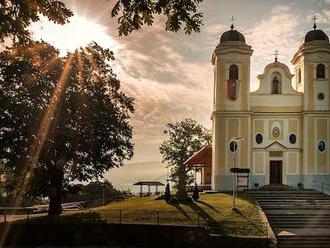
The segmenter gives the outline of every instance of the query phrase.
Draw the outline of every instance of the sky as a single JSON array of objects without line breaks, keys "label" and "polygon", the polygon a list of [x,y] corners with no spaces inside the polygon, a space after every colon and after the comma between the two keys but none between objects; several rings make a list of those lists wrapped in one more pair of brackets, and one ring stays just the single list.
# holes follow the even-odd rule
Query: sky
[{"label": "sky", "polygon": [[241,32],[245,37],[247,44],[252,46],[254,52],[251,58],[251,64],[250,87],[252,92],[258,88],[257,75],[262,73],[265,66],[274,60],[274,51],[279,50],[279,61],[288,65],[293,73],[290,61],[302,41],[305,34],[312,29],[314,13],[317,17],[317,26],[330,36],[330,0],[233,0],[229,1],[221,0],[204,0],[199,9],[204,15],[204,24],[200,33],[187,35],[182,32],[174,33],[166,32],[164,28],[164,17],[157,17],[152,27],[144,27],[126,37],[118,35],[117,20],[109,16],[114,4],[114,0],[64,0],[65,4],[74,11],[74,16],[70,19],[70,23],[63,26],[51,23],[43,18],[38,23],[34,23],[30,28],[35,39],[42,39],[50,43],[59,49],[64,56],[67,51],[72,51],[80,46],[84,46],[93,40],[101,45],[114,51],[116,59],[114,66],[114,70],[121,82],[126,94],[135,98],[136,110],[132,117],[134,152],[133,159],[125,162],[125,166],[111,170],[106,174],[106,178],[119,188],[125,189],[135,182],[141,180],[159,180],[164,182],[167,172],[159,152],[159,146],[165,138],[163,131],[166,123],[191,118],[201,123],[207,128],[211,128],[211,123],[213,72],[211,62],[211,55],[222,33],[228,30],[231,24],[230,17],[235,16],[235,29]]}]

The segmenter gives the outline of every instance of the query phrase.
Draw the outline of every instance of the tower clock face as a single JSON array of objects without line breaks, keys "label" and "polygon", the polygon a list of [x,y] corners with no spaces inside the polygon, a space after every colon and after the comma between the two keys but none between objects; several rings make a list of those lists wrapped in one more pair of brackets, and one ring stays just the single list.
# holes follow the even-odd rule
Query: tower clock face
[{"label": "tower clock face", "polygon": [[280,135],[280,129],[278,127],[274,127],[272,130],[272,134],[274,138],[278,138]]}]

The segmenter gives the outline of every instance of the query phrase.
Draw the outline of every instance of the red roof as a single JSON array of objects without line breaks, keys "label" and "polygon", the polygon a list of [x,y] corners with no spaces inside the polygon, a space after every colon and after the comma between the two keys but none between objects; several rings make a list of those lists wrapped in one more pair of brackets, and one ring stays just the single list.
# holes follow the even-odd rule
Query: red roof
[{"label": "red roof", "polygon": [[208,146],[210,145],[206,146],[205,146],[200,150],[194,154],[187,160],[183,163],[190,166],[202,166],[200,167],[207,166],[211,166],[212,162],[212,146]]}]

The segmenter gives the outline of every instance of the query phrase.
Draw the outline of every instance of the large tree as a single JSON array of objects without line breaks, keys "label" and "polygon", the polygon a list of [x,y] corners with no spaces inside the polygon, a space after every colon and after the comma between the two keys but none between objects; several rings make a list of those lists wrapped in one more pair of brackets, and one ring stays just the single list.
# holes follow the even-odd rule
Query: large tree
[{"label": "large tree", "polygon": [[57,50],[45,43],[33,43],[28,46],[22,47],[15,47],[0,54],[0,138],[1,142],[0,155],[1,165],[17,179],[16,198],[27,192],[48,196],[50,201],[49,210],[49,215],[58,215],[61,211],[61,199],[63,184],[72,181],[85,181],[101,178],[105,171],[114,167],[122,166],[125,159],[129,159],[133,156],[132,129],[129,123],[131,114],[134,110],[134,103],[132,98],[128,97],[122,92],[120,82],[112,71],[111,62],[114,58],[112,52],[101,47],[94,43],[85,48],[69,54],[64,58],[60,58]]},{"label": "large tree", "polygon": [[160,146],[160,152],[163,157],[163,161],[170,169],[170,180],[174,183],[177,190],[177,198],[181,201],[186,201],[187,199],[186,185],[192,182],[193,179],[191,173],[192,168],[185,165],[184,162],[205,145],[210,144],[211,140],[210,132],[200,124],[191,119],[187,119],[180,122],[168,123],[165,128],[164,133],[167,137]]}]

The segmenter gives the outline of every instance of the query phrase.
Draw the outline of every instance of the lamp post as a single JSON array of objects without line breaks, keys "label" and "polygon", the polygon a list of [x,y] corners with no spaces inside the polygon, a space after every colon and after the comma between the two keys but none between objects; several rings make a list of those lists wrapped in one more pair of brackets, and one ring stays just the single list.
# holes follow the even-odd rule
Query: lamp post
[{"label": "lamp post", "polygon": [[[244,140],[244,138],[239,138],[235,137],[230,140],[230,149],[233,154],[233,168],[236,168],[235,160],[235,156],[238,148],[238,144],[237,143]],[[237,209],[236,206],[237,188],[237,183],[236,174],[234,171],[233,176],[233,197],[232,210],[236,210]]]}]

